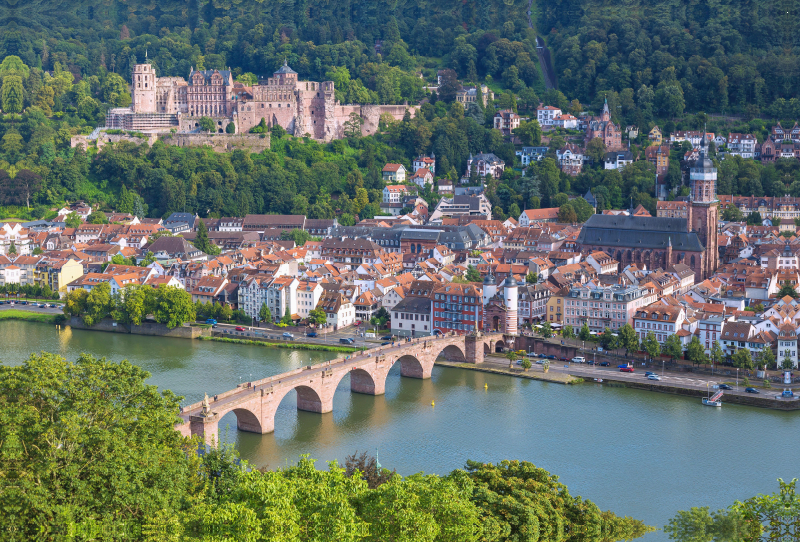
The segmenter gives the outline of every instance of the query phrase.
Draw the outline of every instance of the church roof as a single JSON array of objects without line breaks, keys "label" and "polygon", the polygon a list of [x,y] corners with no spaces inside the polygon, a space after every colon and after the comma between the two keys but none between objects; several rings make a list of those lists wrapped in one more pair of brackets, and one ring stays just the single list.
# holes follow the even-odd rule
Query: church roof
[{"label": "church roof", "polygon": [[612,215],[595,215],[591,216],[584,225],[576,242],[581,245],[593,245],[637,249],[666,249],[671,242],[674,251],[679,252],[687,251],[698,252],[705,250],[703,246],[695,232],[687,232],[687,219],[678,218]]}]

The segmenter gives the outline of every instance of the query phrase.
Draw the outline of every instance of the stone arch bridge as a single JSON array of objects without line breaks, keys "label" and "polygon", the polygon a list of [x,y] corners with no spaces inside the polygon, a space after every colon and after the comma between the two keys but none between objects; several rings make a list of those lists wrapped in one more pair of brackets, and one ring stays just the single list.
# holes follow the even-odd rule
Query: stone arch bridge
[{"label": "stone arch bridge", "polygon": [[350,374],[351,392],[381,396],[385,391],[385,382],[391,367],[400,362],[402,376],[421,379],[430,378],[435,361],[441,356],[448,360],[479,364],[483,362],[485,353],[501,351],[513,342],[513,336],[477,333],[468,335],[450,335],[426,337],[376,348],[316,365],[312,365],[260,380],[243,384],[234,389],[183,408],[180,415],[182,421],[175,427],[185,436],[200,435],[209,444],[218,440],[218,421],[229,412],[235,412],[238,430],[263,434],[273,432],[275,414],[279,405],[287,393],[295,389],[297,393],[297,409],[320,413],[332,412],[335,389],[345,375]]}]

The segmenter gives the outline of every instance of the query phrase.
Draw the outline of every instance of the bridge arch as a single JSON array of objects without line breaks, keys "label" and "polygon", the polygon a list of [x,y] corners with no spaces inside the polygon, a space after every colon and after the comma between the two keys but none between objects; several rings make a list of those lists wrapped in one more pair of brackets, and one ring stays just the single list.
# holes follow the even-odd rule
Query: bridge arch
[{"label": "bridge arch", "polygon": [[[396,359],[391,365],[389,369],[397,363],[401,363],[401,375],[406,377],[419,378],[429,378],[432,371],[432,363],[428,364],[424,364],[418,357],[412,354],[405,354]],[[426,365],[430,365],[427,368]]]},{"label": "bridge arch", "polygon": [[232,412],[235,414],[237,421],[237,429],[244,431],[262,434],[264,433],[261,420],[259,416],[248,408],[235,408],[228,412]]},{"label": "bridge arch", "polygon": [[434,361],[439,357],[444,357],[447,361],[460,362],[466,362],[466,357],[463,349],[455,344],[451,344],[446,346],[434,357]]}]

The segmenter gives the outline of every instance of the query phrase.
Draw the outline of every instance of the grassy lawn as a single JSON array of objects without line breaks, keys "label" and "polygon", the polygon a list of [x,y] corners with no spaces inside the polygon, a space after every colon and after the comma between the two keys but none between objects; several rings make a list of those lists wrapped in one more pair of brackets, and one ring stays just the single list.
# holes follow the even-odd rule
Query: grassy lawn
[{"label": "grassy lawn", "polygon": [[0,320],[23,320],[54,324],[59,320],[62,315],[58,314],[46,314],[16,309],[0,310]]}]

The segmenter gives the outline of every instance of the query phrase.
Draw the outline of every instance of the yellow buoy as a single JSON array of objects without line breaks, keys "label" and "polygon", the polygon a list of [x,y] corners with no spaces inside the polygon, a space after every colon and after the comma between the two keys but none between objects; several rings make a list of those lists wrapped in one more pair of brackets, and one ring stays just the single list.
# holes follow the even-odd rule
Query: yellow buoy
[{"label": "yellow buoy", "polygon": [[488,391],[488,383],[485,383],[484,387],[486,391],[487,389]]},{"label": "yellow buoy", "polygon": [[431,405],[432,407],[435,406],[435,403],[432,399]]}]

